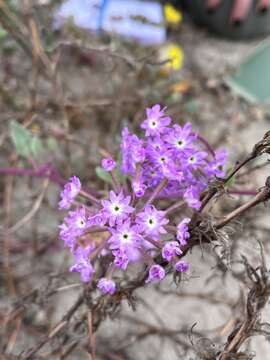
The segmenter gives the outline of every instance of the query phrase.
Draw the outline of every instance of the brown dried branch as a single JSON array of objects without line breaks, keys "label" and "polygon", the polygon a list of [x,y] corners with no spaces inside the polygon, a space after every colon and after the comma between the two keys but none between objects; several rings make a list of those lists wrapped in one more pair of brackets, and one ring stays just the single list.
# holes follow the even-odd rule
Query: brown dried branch
[{"label": "brown dried branch", "polygon": [[245,341],[256,332],[259,327],[260,329],[260,313],[269,300],[270,294],[270,286],[269,271],[266,269],[262,245],[261,248],[261,265],[255,269],[249,264],[246,258],[243,258],[244,263],[248,277],[252,284],[252,286],[247,296],[246,311],[245,317],[242,322],[235,327],[229,336],[226,344],[219,359],[224,360],[231,359],[233,354],[237,354]]},{"label": "brown dried branch", "polygon": [[49,180],[50,179],[46,178],[43,183],[42,187],[41,192],[36,200],[33,204],[32,207],[28,213],[21,219],[18,222],[8,229],[7,230],[8,234],[11,234],[17,231],[23,226],[27,224],[33,217],[36,214],[40,207],[45,195],[47,189],[49,184]]},{"label": "brown dried branch", "polygon": [[247,164],[251,161],[262,155],[266,153],[270,154],[270,132],[268,132],[264,135],[263,139],[256,143],[251,152],[243,161],[236,163],[234,167],[227,176],[223,179],[219,179],[215,181],[211,185],[207,191],[202,195],[202,203],[200,211],[202,211],[211,199],[221,190],[222,190],[226,183],[234,177],[239,171],[241,169]]},{"label": "brown dried branch", "polygon": [[248,210],[261,203],[263,203],[269,200],[270,196],[270,177],[268,177],[266,181],[266,185],[262,188],[256,196],[238,208],[233,211],[215,224],[214,226],[217,230],[223,227],[231,221],[237,217],[241,215]]},{"label": "brown dried branch", "polygon": [[83,295],[80,295],[77,300],[66,313],[62,318],[61,321],[56,324],[50,332],[50,333],[46,335],[32,348],[31,348],[25,352],[27,353],[21,355],[21,360],[28,360],[32,359],[35,354],[48,342],[62,331],[68,324],[70,320],[75,313],[78,309],[83,303],[84,299]]},{"label": "brown dried branch", "polygon": [[47,76],[52,77],[53,73],[51,63],[49,59],[43,50],[40,42],[36,24],[32,18],[31,21],[31,29],[33,37],[33,42],[32,47],[29,43],[29,31],[17,15],[12,12],[4,1],[5,0],[0,0],[0,23],[3,27],[14,39],[30,58],[32,60],[33,53],[34,54],[38,55],[39,63],[43,72]]}]

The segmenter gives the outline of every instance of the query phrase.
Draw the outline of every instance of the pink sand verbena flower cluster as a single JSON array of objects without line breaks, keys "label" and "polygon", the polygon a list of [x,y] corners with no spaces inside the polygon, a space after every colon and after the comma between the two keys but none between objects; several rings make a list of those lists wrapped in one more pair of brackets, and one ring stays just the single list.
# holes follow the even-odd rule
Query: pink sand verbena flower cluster
[{"label": "pink sand verbena flower cluster", "polygon": [[[212,178],[224,176],[223,168],[226,158],[226,151],[213,152],[201,142],[202,138],[193,133],[191,124],[187,123],[182,127],[177,124],[172,124],[171,118],[165,115],[159,104],[146,110],[146,119],[142,122],[141,127],[145,132],[145,136],[140,138],[130,133],[126,127],[122,132],[121,149],[121,160],[120,170],[127,180],[121,184],[115,173],[116,163],[113,158],[102,159],[102,166],[104,170],[111,174],[113,187],[106,199],[94,199],[91,207],[74,201],[81,192],[81,182],[75,175],[71,178],[62,191],[59,207],[62,211],[72,208],[64,219],[64,223],[60,227],[60,237],[73,254],[75,262],[70,271],[80,273],[82,282],[89,282],[94,277],[97,260],[105,256],[110,259],[106,275],[97,280],[97,287],[104,293],[113,295],[117,288],[113,278],[114,272],[118,269],[125,271],[130,263],[138,262],[149,266],[149,275],[145,282],[161,281],[165,276],[165,268],[155,263],[156,256],[160,255],[177,272],[186,272],[189,266],[187,262],[180,260],[183,248],[189,240],[189,218],[183,217],[178,224],[174,224],[175,212],[184,205],[198,211],[201,205],[199,196]],[[175,199],[181,205],[161,210],[157,207],[161,198]]]}]

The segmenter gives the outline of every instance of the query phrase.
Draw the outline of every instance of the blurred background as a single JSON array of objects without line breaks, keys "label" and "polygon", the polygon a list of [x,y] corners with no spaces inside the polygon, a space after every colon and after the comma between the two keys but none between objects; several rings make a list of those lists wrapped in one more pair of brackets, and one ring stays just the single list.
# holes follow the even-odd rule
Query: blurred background
[{"label": "blurred background", "polygon": [[[58,227],[63,219],[57,208],[61,188],[70,175],[77,174],[85,185],[96,190],[109,188],[108,178],[99,165],[105,149],[118,156],[121,129],[126,126],[135,133],[144,117],[145,108],[157,103],[167,107],[168,114],[181,125],[188,121],[216,148],[227,147],[229,154],[228,170],[238,160],[243,158],[270,128],[270,39],[270,1],[161,1],[117,0],[20,0],[0,0],[0,248],[0,359],[91,359],[85,343],[86,331],[79,313],[65,332],[43,344],[42,339],[62,318],[74,303],[83,287],[77,276],[68,272],[70,259],[58,237]],[[177,287],[170,278],[162,285],[135,291],[136,312],[133,298],[125,301],[103,321],[96,335],[96,359],[211,359],[203,354],[206,347],[220,346],[245,312],[247,286],[232,272],[225,270],[210,247],[197,248],[188,255],[192,268],[188,277]],[[236,262],[243,253],[255,267],[260,257],[257,239],[263,243],[266,254],[269,250],[269,215],[262,205],[246,215],[231,233],[231,258]],[[215,207],[215,214],[221,215],[238,206],[263,185],[269,172],[268,162],[263,158],[252,167],[252,175],[244,171],[234,188],[247,191],[243,196],[230,195]],[[249,356],[240,359],[266,359],[270,349],[267,337],[252,338],[247,345]],[[32,357],[26,357],[28,350],[40,343],[40,350]],[[193,324],[198,341],[191,343],[190,334]],[[265,308],[263,315],[266,322],[269,317],[269,309]]]}]

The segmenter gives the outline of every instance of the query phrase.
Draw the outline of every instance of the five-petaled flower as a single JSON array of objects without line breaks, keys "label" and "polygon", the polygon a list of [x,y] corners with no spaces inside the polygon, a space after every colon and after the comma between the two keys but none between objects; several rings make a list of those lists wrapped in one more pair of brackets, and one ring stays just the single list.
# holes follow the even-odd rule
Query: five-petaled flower
[{"label": "five-petaled flower", "polygon": [[111,229],[112,235],[108,241],[111,249],[121,249],[125,254],[129,262],[130,261],[136,260],[139,256],[139,248],[141,247],[143,239],[142,235],[140,234],[140,230],[137,225],[131,226],[130,220],[123,222],[122,224],[118,225],[116,229]]},{"label": "five-petaled flower", "polygon": [[156,238],[159,239],[160,234],[166,234],[167,232],[164,227],[167,223],[168,225],[169,220],[165,218],[165,214],[164,211],[157,210],[153,205],[146,205],[145,210],[137,214],[136,219],[137,224],[142,227],[141,228],[143,233],[152,237],[156,239]]},{"label": "five-petaled flower", "polygon": [[167,141],[173,149],[178,153],[183,152],[188,150],[192,150],[192,144],[196,138],[196,135],[191,132],[192,125],[189,123],[187,123],[182,127],[176,124],[173,127],[168,133],[169,134],[165,136],[166,143]]},{"label": "five-petaled flower", "polygon": [[110,226],[113,226],[120,223],[127,218],[128,218],[128,215],[134,211],[133,207],[129,206],[131,199],[130,195],[125,197],[123,193],[121,192],[120,194],[116,195],[114,191],[110,191],[109,198],[109,200],[102,200],[104,219],[105,217],[108,221]]},{"label": "five-petaled flower", "polygon": [[163,133],[168,125],[170,124],[171,120],[171,118],[167,116],[164,116],[164,109],[161,109],[160,105],[155,105],[151,108],[147,108],[146,111],[147,117],[143,122],[141,125],[141,128],[146,130],[145,131],[146,136],[154,136]]}]

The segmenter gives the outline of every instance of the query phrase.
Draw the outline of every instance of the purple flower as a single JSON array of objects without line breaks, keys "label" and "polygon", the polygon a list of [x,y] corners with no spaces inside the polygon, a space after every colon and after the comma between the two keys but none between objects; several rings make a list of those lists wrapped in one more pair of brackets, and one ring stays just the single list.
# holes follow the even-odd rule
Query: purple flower
[{"label": "purple flower", "polygon": [[185,191],[184,195],[184,199],[188,204],[191,207],[197,210],[199,210],[201,205],[201,203],[199,199],[199,195],[197,190],[192,186]]},{"label": "purple flower", "polygon": [[195,170],[202,166],[206,164],[205,158],[206,159],[208,155],[206,152],[202,151],[191,150],[191,151],[184,152],[185,156],[183,159],[183,166],[187,168],[193,170],[191,169]]},{"label": "purple flower", "polygon": [[61,199],[59,203],[59,209],[61,210],[65,209],[69,209],[75,198],[79,193],[81,189],[81,184],[79,178],[75,176],[72,176],[67,184],[65,184],[64,188],[60,195]]},{"label": "purple flower", "polygon": [[[217,151],[213,157],[212,151],[203,151],[196,141],[199,137],[193,133],[191,123],[186,123],[182,127],[176,124],[172,126],[170,117],[165,116],[165,110],[158,104],[146,110],[146,119],[141,123],[141,128],[145,130],[145,136],[139,137],[129,132],[127,128],[123,128],[121,142],[121,172],[126,175],[126,182],[121,193],[110,191],[108,197],[101,201],[101,206],[97,206],[96,210],[87,206],[74,207],[74,200],[79,193],[81,188],[80,180],[74,176],[68,182],[61,193],[59,209],[69,209],[72,204],[74,209],[67,214],[60,228],[60,238],[75,256],[75,264],[69,269],[80,273],[82,281],[88,282],[95,271],[90,261],[97,261],[104,256],[108,256],[114,267],[125,270],[130,262],[139,262],[145,265],[151,263],[156,256],[160,256],[174,267],[175,271],[186,272],[189,267],[188,263],[179,260],[183,253],[182,247],[186,245],[190,236],[189,228],[190,218],[184,218],[177,226],[176,240],[162,236],[167,233],[169,220],[166,216],[166,212],[157,209],[153,204],[153,199],[176,198],[183,200],[193,209],[200,210],[201,206],[200,196],[214,176],[221,177],[225,176],[223,170],[227,155],[225,151]],[[149,273],[146,282],[161,281],[165,276],[165,268],[155,263],[149,269]],[[97,286],[104,294],[115,294],[116,286],[110,276],[99,279]],[[84,247],[84,243],[88,244],[90,239],[96,231],[110,234],[109,239],[102,241],[94,251],[94,245]],[[115,160],[109,156],[101,161],[102,168],[108,172],[114,170],[116,166]]]},{"label": "purple flower", "polygon": [[92,226],[98,226],[103,227],[105,224],[107,220],[106,215],[105,217],[104,212],[100,211],[100,212],[91,216],[87,219],[87,226],[88,228]]},{"label": "purple flower", "polygon": [[[130,219],[121,224],[117,226],[117,229],[111,229],[112,235],[108,241],[111,249],[119,249],[121,253],[116,253],[118,258],[124,256],[124,262],[116,260],[115,264],[120,267],[122,268],[127,266],[126,257],[130,261],[136,261],[140,255],[139,250],[143,240],[143,237],[140,235],[138,226],[136,225],[130,226]],[[118,261],[118,265],[117,264]]]},{"label": "purple flower", "polygon": [[135,168],[132,160],[130,155],[131,151],[131,147],[130,145],[131,141],[130,140],[131,136],[129,133],[128,128],[124,128],[122,131],[121,148],[121,157],[122,155],[121,169],[122,173],[126,174],[127,173],[131,173],[131,174],[135,172]]},{"label": "purple flower", "polygon": [[122,160],[121,165],[121,169],[122,173],[134,175],[136,170],[136,164],[145,161],[145,156],[144,141],[139,139],[136,135],[130,134],[127,128],[124,128],[122,132],[121,150]]},{"label": "purple flower", "polygon": [[161,182],[164,177],[164,176],[160,168],[153,164],[143,164],[141,178],[142,176],[142,181],[146,186],[150,188],[154,188]]},{"label": "purple flower", "polygon": [[129,247],[130,245],[139,244],[142,239],[142,237],[139,232],[139,227],[136,225],[131,226],[130,221],[131,220],[126,220],[126,221],[119,225],[118,225],[116,231],[115,229],[111,229],[113,236],[109,239],[109,243],[113,244],[113,248],[122,246],[123,247]]},{"label": "purple flower", "polygon": [[179,244],[175,241],[170,241],[163,246],[162,251],[162,257],[168,261],[169,263],[175,255],[181,255],[182,253],[181,248],[180,250]]},{"label": "purple flower", "polygon": [[114,294],[116,290],[116,286],[115,282],[109,279],[105,278],[101,278],[98,282],[97,286],[101,291],[104,294],[108,294],[112,295]]},{"label": "purple flower", "polygon": [[225,164],[227,160],[228,156],[228,151],[225,149],[220,149],[215,152],[215,159],[219,164],[219,165],[223,167]]},{"label": "purple flower", "polygon": [[81,281],[84,282],[88,282],[91,280],[92,276],[95,271],[90,261],[89,256],[93,249],[91,246],[84,248],[80,246],[79,246],[74,253],[76,261],[74,265],[70,267],[70,271],[73,272],[79,272],[81,276]]},{"label": "purple flower", "polygon": [[144,141],[139,139],[138,138],[136,135],[133,135],[131,148],[132,152],[130,155],[132,156],[133,161],[135,164],[140,163],[142,163],[145,159],[145,155],[146,155],[144,147]]},{"label": "purple flower", "polygon": [[134,208],[130,206],[129,205],[131,198],[130,196],[125,197],[122,192],[118,195],[117,195],[112,191],[110,191],[110,200],[102,200],[103,210],[104,217],[109,221],[109,225],[113,227],[116,223],[118,224],[120,223],[128,217],[128,215],[134,211]]},{"label": "purple flower", "polygon": [[168,117],[164,117],[164,109],[161,110],[161,108],[159,104],[155,105],[151,108],[147,108],[146,111],[147,117],[143,122],[141,125],[141,128],[146,130],[146,136],[154,136],[163,133],[166,128],[170,123],[172,118]]},{"label": "purple flower", "polygon": [[123,270],[126,270],[127,267],[129,262],[129,259],[124,249],[121,249],[119,248],[114,250],[113,249],[112,254],[113,254],[115,258],[114,260],[114,264],[118,267]]},{"label": "purple flower", "polygon": [[180,181],[182,178],[182,172],[178,171],[177,170],[175,161],[173,160],[173,156],[172,152],[168,149],[164,148],[160,150],[152,150],[149,154],[151,158],[151,160],[154,164],[154,166],[158,168],[166,178],[171,179],[177,179]]},{"label": "purple flower", "polygon": [[162,150],[167,148],[167,146],[164,140],[161,136],[158,135],[148,139],[147,144],[147,145],[146,149],[148,153],[149,153],[154,150],[157,151]]},{"label": "purple flower", "polygon": [[189,268],[189,264],[187,262],[183,261],[178,261],[175,265],[175,270],[179,272],[187,272]]},{"label": "purple flower", "polygon": [[164,267],[163,269],[160,265],[154,264],[156,265],[152,265],[149,270],[149,273],[148,277],[145,282],[148,283],[152,282],[157,281],[163,280],[165,276],[165,272]]},{"label": "purple flower", "polygon": [[146,187],[143,183],[140,182],[135,180],[135,181],[132,182],[132,189],[136,197],[140,198],[144,195]]},{"label": "purple flower", "polygon": [[225,173],[223,169],[227,159],[228,155],[227,151],[224,149],[223,149],[215,152],[215,159],[208,163],[205,169],[205,172],[208,177],[216,176],[220,178],[223,178],[225,175]]},{"label": "purple flower", "polygon": [[76,238],[79,236],[83,235],[85,231],[88,227],[87,224],[85,208],[82,205],[81,207],[77,209],[74,211],[70,211],[68,214],[65,218],[65,222],[59,227],[60,229],[60,234],[59,232],[60,239],[64,241],[65,245],[69,247],[72,253],[74,250],[74,248],[76,244]]},{"label": "purple flower", "polygon": [[64,241],[66,247],[67,245],[73,253],[74,248],[76,244],[76,235],[71,231],[67,225],[67,224],[64,223],[59,226],[60,230],[59,235],[60,239]]},{"label": "purple flower", "polygon": [[81,236],[87,228],[87,223],[85,207],[83,206],[80,207],[74,211],[70,211],[67,217],[65,217],[65,221],[68,226],[70,232],[75,236]]},{"label": "purple flower", "polygon": [[103,158],[101,163],[102,165],[102,167],[105,171],[109,172],[113,170],[116,166],[116,162],[111,158]]},{"label": "purple flower", "polygon": [[186,245],[187,243],[187,239],[191,238],[190,237],[190,232],[189,234],[187,223],[188,225],[191,220],[190,218],[185,218],[178,224],[177,229],[177,238],[182,246]]},{"label": "purple flower", "polygon": [[192,149],[192,143],[196,137],[197,136],[191,133],[192,127],[191,123],[187,123],[182,128],[178,125],[177,124],[173,126],[173,130],[172,128],[165,137],[165,140],[176,150],[181,152],[188,149],[188,150]]},{"label": "purple flower", "polygon": [[163,226],[167,224],[169,220],[165,218],[164,213],[163,211],[160,211],[156,209],[153,205],[147,205],[144,210],[144,211],[137,214],[136,218],[136,222],[141,228],[141,230],[144,234],[149,235],[156,238],[159,238],[159,234],[163,234],[167,233],[164,227]]}]

